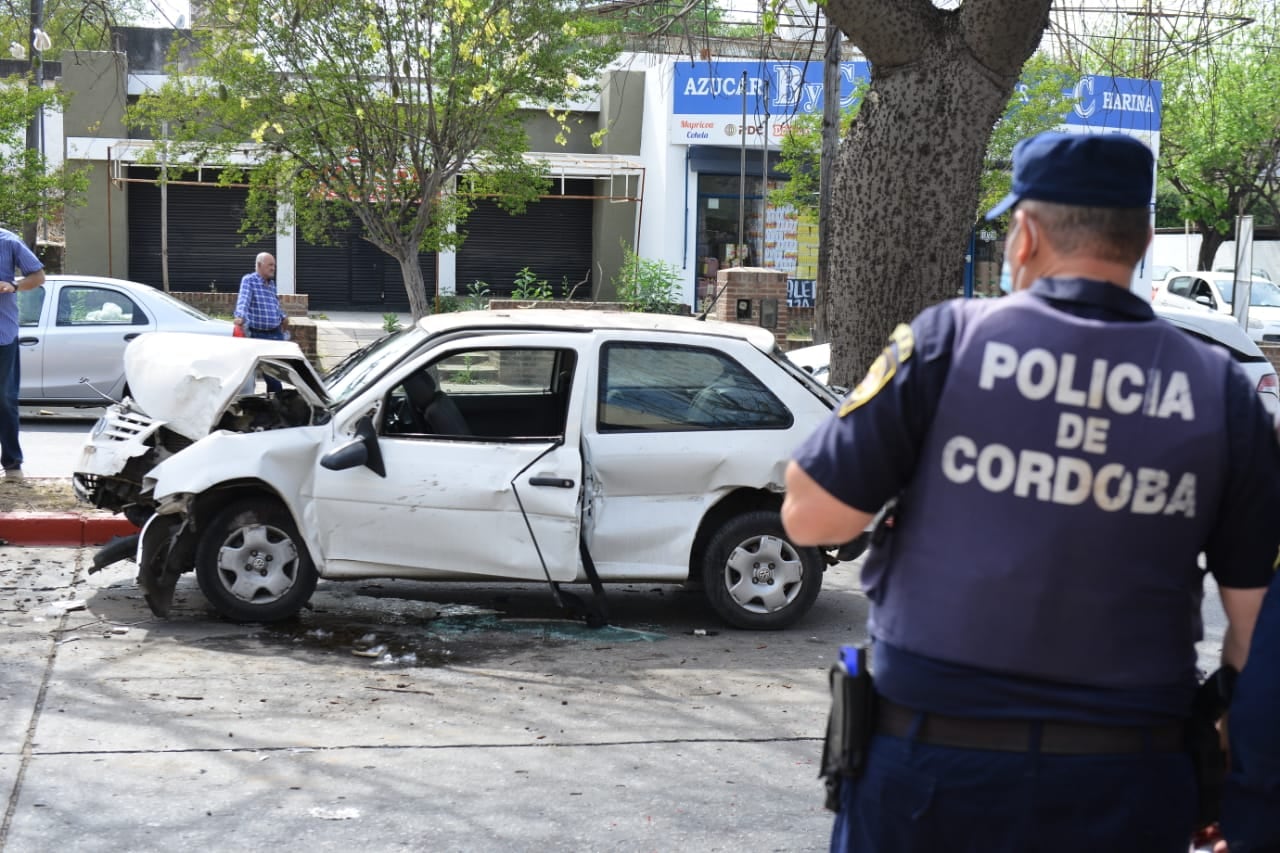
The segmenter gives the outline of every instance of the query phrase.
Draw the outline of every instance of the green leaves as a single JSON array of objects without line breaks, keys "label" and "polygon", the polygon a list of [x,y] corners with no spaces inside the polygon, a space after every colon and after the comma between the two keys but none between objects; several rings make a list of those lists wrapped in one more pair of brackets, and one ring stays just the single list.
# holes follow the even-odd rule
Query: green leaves
[{"label": "green leaves", "polygon": [[0,153],[0,220],[9,228],[20,231],[24,225],[50,215],[68,203],[81,203],[89,182],[85,170],[62,168],[50,172],[46,158],[41,152],[26,148],[26,134],[28,121],[37,111],[60,102],[61,97],[56,91],[31,89],[21,77],[10,77],[5,82],[5,97],[0,101]]},{"label": "green leaves", "polygon": [[1180,216],[1196,222],[1202,230],[1230,234],[1236,214],[1253,213],[1270,224],[1280,221],[1276,200],[1275,164],[1280,156],[1280,103],[1275,94],[1280,88],[1280,29],[1275,8],[1258,4],[1256,23],[1166,64],[1162,71],[1164,110],[1159,172],[1177,191]]}]

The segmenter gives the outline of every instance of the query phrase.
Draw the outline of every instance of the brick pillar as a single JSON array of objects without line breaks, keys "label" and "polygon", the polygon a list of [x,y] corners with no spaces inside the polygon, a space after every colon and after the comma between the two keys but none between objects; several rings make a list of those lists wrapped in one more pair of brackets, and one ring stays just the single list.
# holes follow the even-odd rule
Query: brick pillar
[{"label": "brick pillar", "polygon": [[[749,267],[720,269],[717,275],[718,298],[710,316],[722,321],[767,327],[772,331],[780,348],[785,349],[789,323],[787,303],[787,279],[785,273],[776,269]],[[765,312],[766,307],[776,309],[776,319],[772,316],[774,311]],[[740,301],[744,310],[744,316],[739,316]]]}]

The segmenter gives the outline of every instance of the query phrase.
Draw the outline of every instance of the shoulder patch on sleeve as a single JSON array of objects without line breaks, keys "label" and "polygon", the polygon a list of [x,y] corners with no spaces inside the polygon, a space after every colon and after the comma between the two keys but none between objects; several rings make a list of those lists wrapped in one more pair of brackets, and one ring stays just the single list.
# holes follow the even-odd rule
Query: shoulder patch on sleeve
[{"label": "shoulder patch on sleeve", "polygon": [[839,416],[844,417],[870,400],[886,386],[896,373],[899,365],[906,362],[914,352],[914,337],[911,327],[907,324],[899,324],[891,334],[889,343],[872,364],[867,374],[850,393],[840,408]]}]

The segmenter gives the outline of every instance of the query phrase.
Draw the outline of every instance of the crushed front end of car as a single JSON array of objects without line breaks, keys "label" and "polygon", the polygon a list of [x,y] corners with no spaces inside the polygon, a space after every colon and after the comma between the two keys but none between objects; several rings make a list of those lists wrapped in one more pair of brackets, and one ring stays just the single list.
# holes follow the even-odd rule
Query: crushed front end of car
[{"label": "crushed front end of car", "polygon": [[[295,343],[154,332],[139,337],[126,349],[125,366],[129,396],[109,407],[91,431],[73,475],[73,489],[82,502],[123,515],[141,528],[156,511],[155,501],[145,483],[147,474],[161,463],[214,432],[249,433],[317,424],[327,421],[329,412],[323,383]],[[95,559],[94,570],[130,555],[116,545],[108,562]],[[268,378],[281,384],[281,390],[262,391]]]}]

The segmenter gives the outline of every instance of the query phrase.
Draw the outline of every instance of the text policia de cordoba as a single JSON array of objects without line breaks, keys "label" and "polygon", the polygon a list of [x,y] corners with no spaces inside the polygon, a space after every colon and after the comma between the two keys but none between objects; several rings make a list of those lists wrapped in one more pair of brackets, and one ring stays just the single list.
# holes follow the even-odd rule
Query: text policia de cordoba
[{"label": "text policia de cordoba", "polygon": [[943,475],[956,484],[975,483],[988,491],[1062,505],[1082,505],[1091,501],[1104,511],[1127,510],[1138,515],[1174,514],[1195,517],[1195,474],[1172,475],[1169,471],[1146,467],[1131,468],[1105,460],[1111,416],[1141,415],[1149,418],[1194,420],[1195,414],[1187,373],[1143,368],[1130,362],[1109,363],[1101,358],[1085,364],[1072,353],[1055,354],[1039,347],[1020,353],[1009,344],[993,341],[985,343],[978,386],[986,392],[1008,382],[1028,401],[1051,401],[1063,408],[1056,427],[1055,446],[1066,453],[1056,454],[992,443],[981,447],[969,436],[955,435],[944,444],[941,461]]}]

